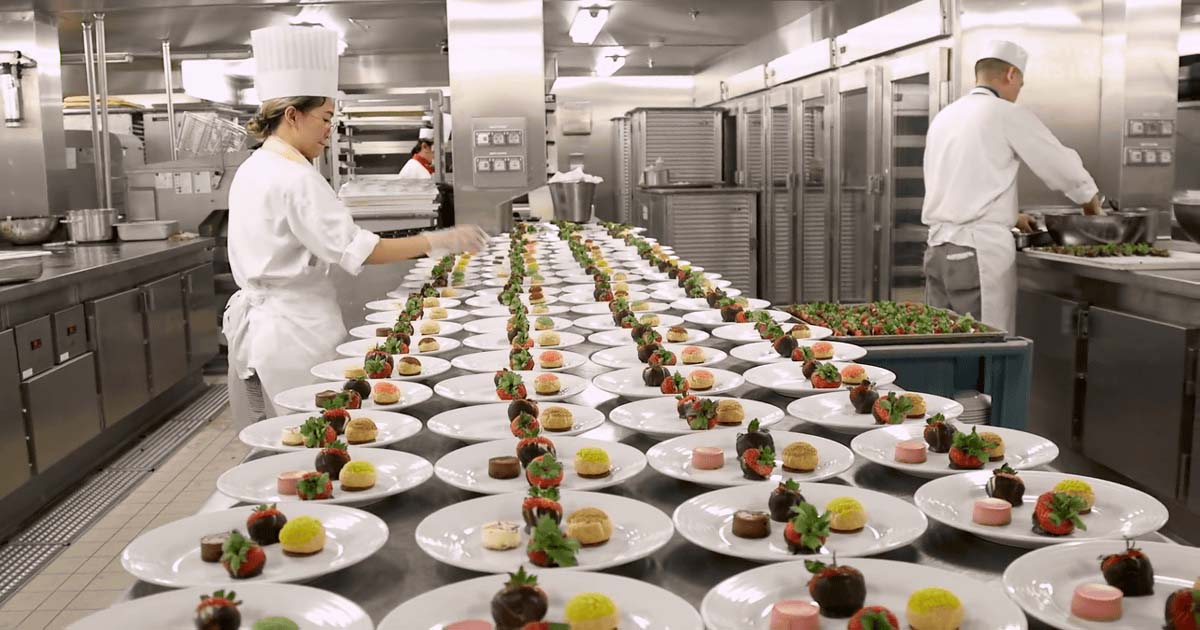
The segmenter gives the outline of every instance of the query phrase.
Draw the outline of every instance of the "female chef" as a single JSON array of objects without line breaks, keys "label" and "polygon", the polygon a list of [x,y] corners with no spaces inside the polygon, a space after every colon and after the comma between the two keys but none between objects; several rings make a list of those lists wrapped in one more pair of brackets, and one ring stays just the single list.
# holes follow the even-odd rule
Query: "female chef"
[{"label": "female chef", "polygon": [[366,264],[385,264],[426,255],[437,257],[451,253],[480,251],[486,244],[487,235],[476,226],[462,226],[401,239],[384,239],[356,225],[331,188],[311,163],[323,150],[329,138],[337,91],[338,37],[333,31],[314,27],[286,26],[255,30],[252,35],[260,109],[246,128],[264,143],[241,165],[232,182],[229,205],[228,251],[231,270],[240,289],[231,299],[224,315],[223,330],[229,345],[229,389],[235,422],[242,426],[274,414],[271,401],[278,392],[312,383],[310,368],[333,357],[335,347],[346,335],[330,270],[335,265],[356,276]]}]

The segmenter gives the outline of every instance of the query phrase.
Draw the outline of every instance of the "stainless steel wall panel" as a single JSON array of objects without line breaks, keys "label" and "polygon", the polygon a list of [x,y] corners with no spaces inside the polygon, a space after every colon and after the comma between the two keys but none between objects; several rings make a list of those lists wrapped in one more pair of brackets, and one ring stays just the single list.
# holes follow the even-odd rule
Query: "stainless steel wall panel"
[{"label": "stainless steel wall panel", "polygon": [[197,370],[218,354],[220,334],[218,320],[219,316],[216,300],[214,270],[212,264],[206,264],[191,269],[182,273],[186,315],[188,370]]},{"label": "stainless steel wall panel", "polygon": [[97,375],[102,393],[101,401],[105,426],[113,426],[150,400],[150,393],[142,309],[141,289],[135,288],[89,302],[86,306],[89,319],[89,336],[94,343]]},{"label": "stainless steel wall panel", "polygon": [[102,427],[97,397],[95,365],[91,354],[85,354],[23,383],[22,390],[28,411],[31,442],[36,470],[43,472],[99,434]]},{"label": "stainless steel wall panel", "polygon": [[721,122],[722,110],[715,108],[641,108],[630,111],[633,148],[633,171],[640,180],[641,171],[661,157],[671,174],[672,181],[710,184],[722,182],[722,145]]},{"label": "stainless steel wall panel", "polygon": [[5,435],[4,439],[0,439],[0,497],[4,497],[14,490],[20,487],[31,478],[32,469],[29,457],[27,433],[19,384],[20,380],[13,330],[0,331],[0,434]]},{"label": "stainless steel wall panel", "polygon": [[156,395],[168,389],[188,374],[187,335],[183,288],[181,274],[173,274],[142,287],[144,304],[147,346],[148,351],[152,393]]},{"label": "stainless steel wall panel", "polygon": [[757,294],[756,221],[755,194],[750,192],[733,193],[672,194],[660,196],[665,198],[666,212],[658,212],[665,220],[664,242],[675,248],[676,255],[708,270],[719,272],[737,288],[752,295]]}]

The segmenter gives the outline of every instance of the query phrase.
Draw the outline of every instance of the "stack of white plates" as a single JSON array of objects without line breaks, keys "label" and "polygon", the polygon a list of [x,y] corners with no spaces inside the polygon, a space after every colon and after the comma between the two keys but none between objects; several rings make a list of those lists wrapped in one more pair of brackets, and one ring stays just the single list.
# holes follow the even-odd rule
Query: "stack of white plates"
[{"label": "stack of white plates", "polygon": [[991,397],[974,390],[965,390],[954,393],[953,398],[963,405],[964,413],[955,420],[961,424],[976,425],[982,425],[989,424],[990,418]]}]

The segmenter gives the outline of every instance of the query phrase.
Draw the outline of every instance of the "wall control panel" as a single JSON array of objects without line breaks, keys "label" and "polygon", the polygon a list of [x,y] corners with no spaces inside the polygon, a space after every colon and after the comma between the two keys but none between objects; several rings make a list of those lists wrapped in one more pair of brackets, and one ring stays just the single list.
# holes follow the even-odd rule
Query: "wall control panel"
[{"label": "wall control panel", "polygon": [[528,140],[525,119],[518,117],[497,117],[493,118],[472,118],[472,157],[474,185],[478,188],[519,188],[526,185],[529,167],[527,157]]},{"label": "wall control panel", "polygon": [[1146,167],[1172,167],[1175,160],[1175,139],[1176,123],[1175,119],[1155,118],[1133,118],[1125,120],[1125,133],[1123,162],[1125,166]]}]

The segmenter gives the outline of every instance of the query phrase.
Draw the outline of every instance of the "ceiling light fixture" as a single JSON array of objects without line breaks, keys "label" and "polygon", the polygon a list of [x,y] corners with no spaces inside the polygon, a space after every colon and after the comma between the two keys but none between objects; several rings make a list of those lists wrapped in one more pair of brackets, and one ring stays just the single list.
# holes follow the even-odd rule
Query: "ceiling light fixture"
[{"label": "ceiling light fixture", "polygon": [[609,17],[609,9],[600,7],[583,7],[578,10],[572,21],[569,31],[569,35],[573,42],[580,44],[585,44],[589,45],[593,43]]},{"label": "ceiling light fixture", "polygon": [[598,77],[611,77],[626,64],[626,57],[618,55],[610,55],[599,58],[595,70]]}]

